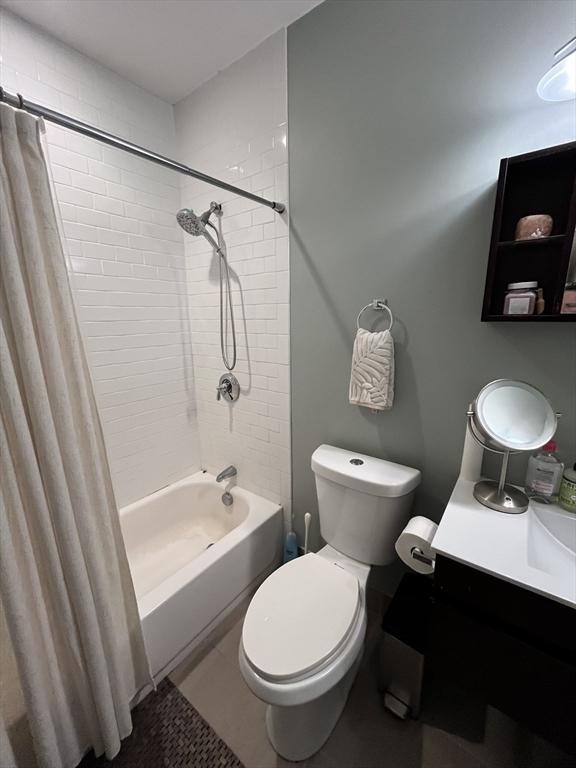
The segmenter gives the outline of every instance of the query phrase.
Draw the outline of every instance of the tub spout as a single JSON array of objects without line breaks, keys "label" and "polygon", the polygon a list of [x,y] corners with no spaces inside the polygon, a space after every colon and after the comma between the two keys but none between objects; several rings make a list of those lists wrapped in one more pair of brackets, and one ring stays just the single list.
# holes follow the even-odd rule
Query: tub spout
[{"label": "tub spout", "polygon": [[232,465],[231,465],[225,469],[218,474],[216,478],[217,483],[223,481],[221,480],[227,479],[233,477],[237,475],[237,469]]}]

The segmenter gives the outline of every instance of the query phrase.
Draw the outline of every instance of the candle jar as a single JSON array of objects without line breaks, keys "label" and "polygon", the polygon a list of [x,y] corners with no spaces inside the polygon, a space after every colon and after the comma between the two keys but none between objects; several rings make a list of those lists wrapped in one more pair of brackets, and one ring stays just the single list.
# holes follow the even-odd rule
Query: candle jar
[{"label": "candle jar", "polygon": [[528,282],[520,282],[508,284],[504,302],[503,315],[533,315],[536,303],[538,283],[534,281]]}]

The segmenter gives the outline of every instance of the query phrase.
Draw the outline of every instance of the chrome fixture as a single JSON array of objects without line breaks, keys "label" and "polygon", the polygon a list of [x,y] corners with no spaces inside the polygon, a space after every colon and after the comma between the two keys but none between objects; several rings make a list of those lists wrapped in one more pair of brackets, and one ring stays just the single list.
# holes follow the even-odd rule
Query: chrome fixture
[{"label": "chrome fixture", "polygon": [[217,400],[223,399],[229,402],[233,402],[237,400],[239,396],[240,390],[239,384],[236,378],[233,374],[229,373],[227,374],[223,374],[220,378],[218,386],[216,387],[217,393]]},{"label": "chrome fixture", "polygon": [[[176,216],[179,225],[189,234],[196,237],[203,236],[215,250],[219,257],[220,307],[220,342],[222,359],[226,368],[231,371],[235,368],[237,357],[236,336],[228,261],[221,246],[219,231],[210,220],[212,213],[222,216],[222,206],[216,202],[212,202],[209,209],[199,216],[192,209],[184,208],[179,211]],[[229,361],[225,340],[225,326],[224,307],[229,312],[232,341],[232,357]],[[217,241],[208,230],[209,225],[216,234]],[[226,295],[224,298],[224,283],[226,288]],[[224,264],[224,272],[221,268]]]},{"label": "chrome fixture", "polygon": [[[237,476],[237,469],[232,465],[231,465],[225,469],[217,475],[216,480],[217,482],[221,482],[223,480],[232,478]],[[234,500],[232,495],[229,490],[230,485],[227,487],[221,498],[222,502],[225,506],[231,506]]]},{"label": "chrome fixture", "polygon": [[373,299],[370,303],[366,304],[360,311],[358,314],[356,323],[357,325],[357,329],[360,330],[360,323],[362,314],[368,309],[378,310],[380,311],[384,310],[388,313],[390,324],[388,330],[391,331],[394,323],[394,318],[391,310],[386,301],[382,299]]},{"label": "chrome fixture", "polygon": [[430,566],[435,567],[435,560],[428,556],[424,552],[421,548],[415,546],[411,548],[411,556],[416,560],[420,562]]},{"label": "chrome fixture", "polygon": [[203,235],[217,251],[219,249],[219,245],[213,238],[206,228],[207,225],[213,226],[210,221],[210,216],[214,213],[221,215],[223,206],[213,201],[210,205],[209,209],[199,216],[195,214],[192,209],[181,209],[177,214],[177,220],[180,226],[189,234],[193,236],[198,236]]},{"label": "chrome fixture", "polygon": [[555,62],[539,81],[537,88],[538,96],[545,101],[554,102],[560,102],[576,98],[576,37],[574,37],[554,53]]},{"label": "chrome fixture", "polygon": [[235,466],[230,465],[219,473],[216,478],[216,482],[220,482],[223,480],[237,476],[237,470]]},{"label": "chrome fixture", "polygon": [[284,204],[272,201],[249,192],[184,165],[131,142],[44,106],[23,98],[21,94],[11,94],[0,86],[0,102],[4,102],[15,108],[23,110],[63,127],[74,131],[162,166],[212,185],[271,208],[278,213],[282,213],[286,210]]},{"label": "chrome fixture", "polygon": [[480,392],[467,411],[468,427],[471,435],[482,448],[503,455],[499,481],[481,480],[474,486],[473,495],[482,505],[498,511],[514,514],[525,512],[530,501],[525,493],[514,486],[506,484],[507,469],[510,454],[537,450],[547,443],[553,436],[556,430],[558,416],[547,399],[539,390],[524,382],[502,379],[488,383]]}]

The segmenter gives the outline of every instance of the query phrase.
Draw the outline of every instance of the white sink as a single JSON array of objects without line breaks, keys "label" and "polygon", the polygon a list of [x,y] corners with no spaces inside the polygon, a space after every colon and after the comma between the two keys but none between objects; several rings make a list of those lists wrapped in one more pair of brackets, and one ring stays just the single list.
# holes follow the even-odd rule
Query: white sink
[{"label": "white sink", "polygon": [[557,506],[543,504],[532,501],[531,506],[534,516],[538,521],[557,542],[568,549],[571,553],[576,554],[576,515],[566,511]]},{"label": "white sink", "polygon": [[438,553],[570,606],[576,609],[576,516],[555,505],[546,505],[532,500],[527,511],[517,515],[498,512],[483,506],[473,498],[473,482],[459,478],[432,543],[432,549]]},{"label": "white sink", "polygon": [[539,503],[532,500],[529,508],[525,515],[527,523],[527,565],[551,576],[571,582],[576,589],[576,517],[556,506]]}]

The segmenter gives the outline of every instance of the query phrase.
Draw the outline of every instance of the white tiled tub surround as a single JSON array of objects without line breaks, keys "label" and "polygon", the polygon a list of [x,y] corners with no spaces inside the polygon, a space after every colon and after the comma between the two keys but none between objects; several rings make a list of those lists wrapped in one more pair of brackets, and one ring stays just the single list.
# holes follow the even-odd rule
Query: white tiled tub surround
[{"label": "white tiled tub surround", "polygon": [[[50,163],[65,229],[81,322],[104,430],[117,499],[121,506],[195,472],[200,466],[187,303],[184,275],[183,237],[173,218],[180,204],[180,177],[172,172],[47,123]],[[169,105],[0,9],[1,79],[3,87],[170,156],[175,154],[173,108]]]},{"label": "white tiled tub surround", "polygon": [[[215,472],[231,462],[238,466],[240,485],[284,506],[287,515],[290,509],[289,359],[289,277],[287,216],[192,180],[47,123],[49,159],[64,225],[82,327],[103,425],[118,503],[123,506],[198,470],[201,465]],[[175,147],[174,108],[0,8],[1,82],[7,89],[115,133],[271,199],[287,201],[286,88],[285,32],[279,32],[176,106],[179,153]],[[205,241],[182,236],[173,215],[182,206],[203,210],[213,198],[224,203],[223,229],[230,262],[243,290],[234,289],[239,341],[237,373],[243,395],[233,409],[215,400],[215,384],[223,370],[219,353],[217,265]]]},{"label": "white tiled tub surround", "polygon": [[[205,239],[185,236],[186,271],[202,459],[203,466],[214,473],[231,463],[237,465],[240,485],[282,505],[288,518],[290,509],[289,311],[289,277],[287,213],[281,216],[264,206],[183,177],[181,205],[202,212],[213,199],[224,204],[221,224],[231,268],[238,342],[238,362],[235,371],[241,387],[241,396],[234,406],[216,400],[216,383],[225,370],[220,357],[218,263]],[[183,162],[262,196],[283,202],[287,200],[286,104],[287,100],[285,32],[279,32],[175,106],[178,158]]]}]

